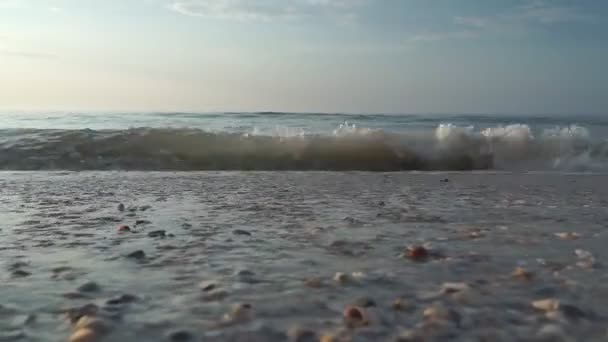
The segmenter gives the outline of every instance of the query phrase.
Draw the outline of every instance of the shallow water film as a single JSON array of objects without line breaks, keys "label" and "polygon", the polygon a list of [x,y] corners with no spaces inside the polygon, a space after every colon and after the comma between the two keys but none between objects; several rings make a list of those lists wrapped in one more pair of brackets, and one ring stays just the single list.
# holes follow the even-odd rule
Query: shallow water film
[{"label": "shallow water film", "polygon": [[245,172],[2,172],[0,180],[0,341],[515,341],[602,341],[606,339],[608,279],[604,266],[608,253],[608,194],[607,175],[539,173],[467,173]]}]

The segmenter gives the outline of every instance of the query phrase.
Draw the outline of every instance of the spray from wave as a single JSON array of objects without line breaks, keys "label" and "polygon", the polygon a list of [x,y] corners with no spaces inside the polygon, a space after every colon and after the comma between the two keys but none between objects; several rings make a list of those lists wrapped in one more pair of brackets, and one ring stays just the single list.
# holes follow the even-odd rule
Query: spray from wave
[{"label": "spray from wave", "polygon": [[544,170],[548,169],[571,170],[603,170],[608,161],[608,145],[606,141],[593,143],[585,127],[571,126],[545,130],[535,135],[527,125],[515,124],[476,131],[473,127],[464,127],[447,124],[440,125],[434,130],[424,130],[397,133],[361,128],[346,123],[339,126],[332,134],[322,135],[282,129],[271,135],[262,135],[254,131],[247,134],[211,132],[195,129],[163,129],[142,128],[123,130],[61,130],[15,129],[0,131],[0,168],[7,170],[185,170],[359,170],[363,171],[444,170]]}]

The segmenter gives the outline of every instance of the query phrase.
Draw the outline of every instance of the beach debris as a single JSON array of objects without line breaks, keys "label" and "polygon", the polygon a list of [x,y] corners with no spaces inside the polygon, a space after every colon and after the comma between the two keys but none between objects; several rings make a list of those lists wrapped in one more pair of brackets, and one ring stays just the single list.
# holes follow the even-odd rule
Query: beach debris
[{"label": "beach debris", "polygon": [[166,231],[164,230],[156,230],[158,231],[153,231],[148,233],[148,236],[154,238],[159,237],[163,238],[166,237]]},{"label": "beach debris", "polygon": [[138,250],[128,254],[127,257],[129,258],[138,259],[142,259],[146,257],[146,256],[145,252],[141,250]]},{"label": "beach debris", "polygon": [[122,225],[119,226],[118,229],[119,232],[131,232],[131,228],[127,225],[122,224]]},{"label": "beach debris", "polygon": [[97,283],[93,282],[86,282],[77,288],[78,291],[81,292],[96,292],[100,291],[100,287]]},{"label": "beach debris", "polygon": [[233,230],[232,234],[236,235],[251,236],[252,234],[248,231],[241,229],[240,229]]},{"label": "beach debris", "polygon": [[371,319],[369,312],[365,308],[358,306],[347,306],[343,312],[343,316],[345,324],[350,327],[358,327],[367,325],[371,323]]},{"label": "beach debris", "polygon": [[558,232],[560,233],[555,233],[555,236],[563,240],[575,240],[580,238],[580,236],[578,233],[574,232]]},{"label": "beach debris", "polygon": [[534,277],[534,273],[525,269],[524,267],[519,266],[515,268],[516,269],[512,272],[511,276],[518,279],[527,280],[532,280]]}]

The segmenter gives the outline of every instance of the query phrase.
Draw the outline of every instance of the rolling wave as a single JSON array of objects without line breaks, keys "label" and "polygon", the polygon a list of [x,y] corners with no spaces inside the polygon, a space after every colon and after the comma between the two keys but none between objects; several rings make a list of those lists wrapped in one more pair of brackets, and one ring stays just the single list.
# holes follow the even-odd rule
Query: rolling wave
[{"label": "rolling wave", "polygon": [[10,129],[0,130],[0,169],[11,170],[240,170],[359,170],[363,171],[446,170],[544,170],[548,169],[571,170],[603,170],[608,163],[608,142],[591,139],[587,130],[580,126],[567,126],[547,129],[535,135],[527,125],[519,124],[495,127],[477,131],[472,127],[464,127],[447,124],[440,125],[434,130],[422,130],[403,133],[389,133],[381,130],[363,129],[344,123],[331,134],[324,135],[285,131],[272,135],[209,132],[197,129],[141,128],[122,130],[90,130]]}]

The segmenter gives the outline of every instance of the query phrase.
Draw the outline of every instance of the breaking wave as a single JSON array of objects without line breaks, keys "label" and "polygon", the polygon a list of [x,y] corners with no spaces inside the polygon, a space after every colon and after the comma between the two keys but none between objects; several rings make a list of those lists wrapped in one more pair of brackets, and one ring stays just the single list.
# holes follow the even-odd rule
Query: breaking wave
[{"label": "breaking wave", "polygon": [[415,170],[545,170],[549,169],[570,170],[603,170],[608,161],[608,141],[593,141],[584,127],[570,126],[544,130],[535,134],[527,125],[517,124],[480,130],[448,124],[439,125],[435,130],[422,130],[399,133],[391,133],[380,130],[362,129],[345,123],[328,135],[308,134],[302,131],[278,130],[274,135],[262,135],[256,132],[245,134],[206,131],[195,129],[163,129],[141,128],[122,130],[58,130],[20,129],[0,130],[0,169],[11,170],[220,170],[337,170],[388,171]]}]

